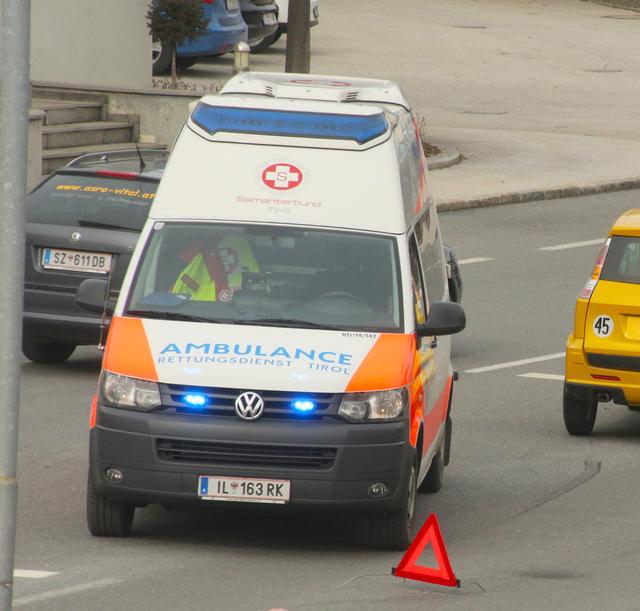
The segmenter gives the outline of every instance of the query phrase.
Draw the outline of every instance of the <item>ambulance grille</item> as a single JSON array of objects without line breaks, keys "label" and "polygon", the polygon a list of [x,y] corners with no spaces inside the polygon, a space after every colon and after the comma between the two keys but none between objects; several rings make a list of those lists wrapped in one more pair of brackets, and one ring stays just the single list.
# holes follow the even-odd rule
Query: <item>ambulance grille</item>
[{"label": "ambulance grille", "polygon": [[156,439],[158,457],[164,461],[210,465],[229,466],[233,465],[284,468],[317,469],[329,469],[333,466],[337,453],[337,448],[314,447],[300,446],[302,447],[268,445],[225,443],[202,441],[167,439]]},{"label": "ambulance grille", "polygon": [[[227,416],[238,418],[235,409],[235,399],[246,390],[256,391],[263,399],[265,406],[261,419],[303,419],[307,421],[311,420],[338,419],[337,413],[342,397],[342,393],[305,393],[286,391],[269,391],[249,388],[243,389],[216,388],[210,387],[194,387],[183,385],[174,385],[160,384],[162,404],[165,411],[173,411],[180,413],[214,416]],[[291,406],[294,401],[302,398],[310,400],[316,404],[312,412],[301,414],[295,411]],[[206,397],[206,406],[194,409],[185,403],[185,395],[195,392]]]}]

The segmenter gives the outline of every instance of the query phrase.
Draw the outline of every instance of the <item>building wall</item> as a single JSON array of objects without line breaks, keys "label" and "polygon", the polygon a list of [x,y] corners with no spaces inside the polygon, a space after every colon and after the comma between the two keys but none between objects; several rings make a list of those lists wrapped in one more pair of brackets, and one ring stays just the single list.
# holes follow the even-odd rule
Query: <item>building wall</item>
[{"label": "building wall", "polygon": [[31,79],[37,81],[143,89],[150,88],[152,84],[151,65],[151,42],[146,23],[145,15],[148,8],[149,0],[31,0]]}]

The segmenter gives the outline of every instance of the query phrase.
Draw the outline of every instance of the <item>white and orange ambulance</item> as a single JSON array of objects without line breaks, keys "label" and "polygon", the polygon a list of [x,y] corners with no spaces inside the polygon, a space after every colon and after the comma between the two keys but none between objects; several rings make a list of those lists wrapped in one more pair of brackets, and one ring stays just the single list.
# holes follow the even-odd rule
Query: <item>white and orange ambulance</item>
[{"label": "white and orange ambulance", "polygon": [[[452,379],[449,335],[465,328],[464,310],[448,299],[447,278],[437,214],[431,196],[419,134],[406,99],[394,82],[311,75],[250,73],[232,78],[219,95],[204,96],[191,113],[174,146],[113,313],[97,395],[92,406],[88,495],[88,527],[94,535],[121,536],[130,532],[136,505],[210,501],[269,503],[355,511],[368,515],[372,544],[388,548],[404,548],[409,544],[417,490],[438,491],[450,452]],[[78,290],[78,302],[89,308],[104,305],[105,281],[88,279]]]}]

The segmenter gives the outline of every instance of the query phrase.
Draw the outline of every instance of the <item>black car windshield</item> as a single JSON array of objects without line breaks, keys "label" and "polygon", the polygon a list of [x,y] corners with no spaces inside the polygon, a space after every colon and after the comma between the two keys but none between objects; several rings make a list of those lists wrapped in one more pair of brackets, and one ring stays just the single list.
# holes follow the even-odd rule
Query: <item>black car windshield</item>
[{"label": "black car windshield", "polygon": [[27,221],[33,223],[73,226],[90,226],[102,228],[140,231],[145,223],[158,183],[154,181],[131,180],[105,176],[56,174],[31,193],[28,200]]},{"label": "black car windshield", "polygon": [[390,237],[324,230],[222,224],[158,223],[153,230],[136,274],[125,314],[178,319],[174,314],[220,323],[306,328],[375,331],[400,331],[402,327],[400,282],[395,239]]}]

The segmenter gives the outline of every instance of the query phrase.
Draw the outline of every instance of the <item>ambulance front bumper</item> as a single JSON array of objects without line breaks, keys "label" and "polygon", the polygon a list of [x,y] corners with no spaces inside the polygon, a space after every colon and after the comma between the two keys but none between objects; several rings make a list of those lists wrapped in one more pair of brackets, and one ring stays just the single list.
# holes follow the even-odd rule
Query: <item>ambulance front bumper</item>
[{"label": "ambulance front bumper", "polygon": [[[97,425],[90,432],[90,469],[98,492],[112,498],[137,504],[199,502],[198,481],[200,475],[277,479],[291,481],[290,506],[328,507],[372,513],[393,511],[401,506],[406,494],[407,478],[414,452],[409,442],[407,421],[363,424],[269,420],[246,422],[234,417],[216,418],[192,415],[141,413],[98,405]],[[369,488],[380,481],[388,486],[388,493],[382,497],[373,497]],[[106,470],[114,467],[122,473],[122,479],[116,483],[107,479]]]}]

